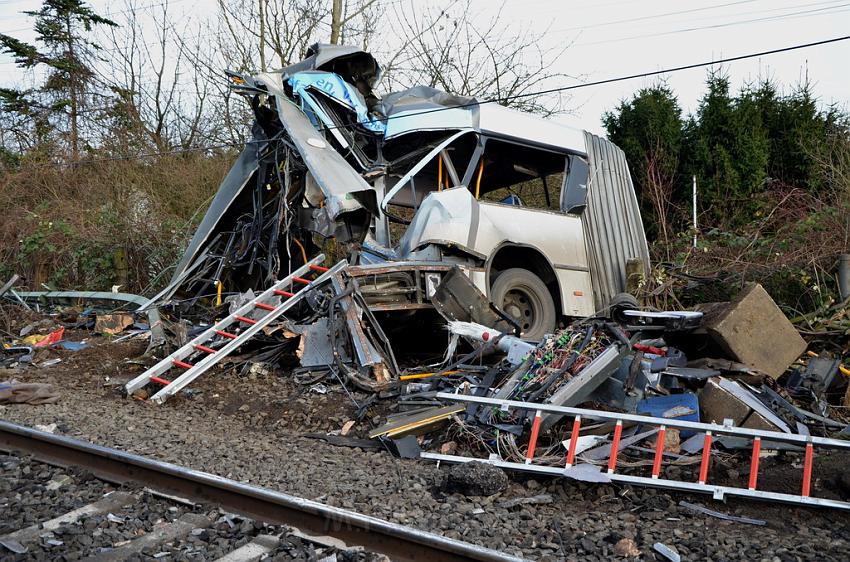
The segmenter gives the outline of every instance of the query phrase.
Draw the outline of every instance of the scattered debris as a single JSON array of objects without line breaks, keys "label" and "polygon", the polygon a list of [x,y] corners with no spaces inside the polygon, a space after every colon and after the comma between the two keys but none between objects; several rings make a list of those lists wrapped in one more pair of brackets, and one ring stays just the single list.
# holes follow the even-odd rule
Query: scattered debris
[{"label": "scattered debris", "polygon": [[56,403],[60,398],[60,394],[55,390],[51,384],[41,383],[21,383],[14,380],[10,381],[0,382],[0,404],[27,404],[34,405]]},{"label": "scattered debris", "polygon": [[458,493],[469,496],[491,496],[503,491],[507,488],[509,481],[506,473],[501,469],[486,463],[476,462],[470,462],[452,466],[445,474],[440,487],[445,493]]},{"label": "scattered debris", "polygon": [[735,360],[777,379],[806,350],[807,344],[791,323],[776,305],[760,284],[752,284],[741,291],[734,301],[716,307],[706,314],[705,329],[724,350],[728,358]]},{"label": "scattered debris", "polygon": [[15,554],[23,554],[27,552],[28,548],[17,541],[9,539],[0,540],[0,545],[9,551]]},{"label": "scattered debris", "polygon": [[346,422],[345,422],[340,430],[339,436],[347,436],[356,423],[357,423],[356,420],[350,420]]},{"label": "scattered debris", "polygon": [[56,490],[73,482],[73,479],[68,475],[57,475],[47,483],[46,488],[48,490]]},{"label": "scattered debris", "polygon": [[701,513],[720,519],[741,523],[761,526],[766,525],[766,521],[742,516],[737,516],[724,513],[713,510],[698,504],[695,504],[682,500],[678,505],[692,511]]},{"label": "scattered debris", "polygon": [[45,335],[40,335],[28,336],[21,341],[27,345],[31,345],[36,348],[48,347],[61,341],[63,337],[65,329],[63,326]]},{"label": "scattered debris", "polygon": [[613,546],[613,552],[618,556],[629,558],[635,558],[641,555],[641,552],[634,540],[627,538],[622,538]]},{"label": "scattered debris", "polygon": [[[152,299],[118,293],[14,292],[15,277],[3,286],[0,297],[50,314],[38,322],[31,318],[3,344],[2,367],[48,366],[88,346],[87,341],[64,341],[65,327],[127,338],[149,336],[146,370],[124,384],[126,395],[160,404],[212,369],[265,381],[287,375],[313,400],[350,400],[354,412],[333,420],[329,434],[309,435],[336,445],[386,451],[401,457],[451,462],[441,486],[443,492],[494,496],[508,485],[506,470],[592,482],[683,489],[683,482],[666,476],[691,466],[697,473],[685,490],[848,509],[850,502],[813,496],[814,447],[850,449],[833,434],[848,422],[832,406],[850,404],[846,345],[806,353],[807,343],[760,285],[747,285],[732,302],[702,305],[696,310],[647,310],[626,289],[638,287],[650,268],[647,244],[623,153],[603,138],[424,87],[378,97],[372,90],[381,68],[369,52],[316,44],[302,63],[256,76],[228,73],[235,92],[248,98],[256,119],[253,138],[226,176],[168,285]],[[759,458],[778,449],[804,470],[799,495],[758,489]],[[846,333],[846,303],[795,321],[805,334]],[[50,386],[12,382],[0,386],[0,402],[48,403],[60,397]],[[748,487],[714,485],[712,470],[725,455],[738,455],[750,464]],[[514,188],[532,186],[546,204],[521,201]],[[641,556],[634,542],[623,538],[614,547],[623,557]],[[689,504],[683,508],[739,522],[759,524]],[[500,503],[509,506],[552,501],[543,494]],[[680,559],[674,549],[657,542],[653,549],[670,560]],[[322,247],[346,258],[326,264]],[[237,411],[247,414],[253,407],[244,402]],[[615,215],[623,228],[609,228]]]},{"label": "scattered debris", "polygon": [[653,549],[660,554],[665,558],[671,562],[681,562],[681,557],[675,549],[664,544],[659,542],[657,542],[653,545]]},{"label": "scattered debris", "polygon": [[521,505],[538,504],[548,504],[554,502],[553,497],[549,494],[539,494],[539,495],[528,497],[520,497],[498,503],[497,507],[508,509]]},{"label": "scattered debris", "polygon": [[39,367],[44,368],[56,365],[60,363],[61,363],[62,359],[57,357],[58,358],[55,358],[49,359],[38,364],[36,365]]},{"label": "scattered debris", "polygon": [[98,333],[112,335],[118,334],[135,323],[134,315],[119,313],[111,314],[100,314],[96,316],[94,331]]}]

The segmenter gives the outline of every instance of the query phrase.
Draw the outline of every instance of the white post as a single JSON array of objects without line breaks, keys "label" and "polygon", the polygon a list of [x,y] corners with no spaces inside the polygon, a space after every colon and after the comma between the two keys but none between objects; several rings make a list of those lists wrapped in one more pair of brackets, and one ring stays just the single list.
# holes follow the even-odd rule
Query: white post
[{"label": "white post", "polygon": [[697,188],[696,177],[694,174],[693,179],[692,204],[693,222],[693,248],[697,248]]}]

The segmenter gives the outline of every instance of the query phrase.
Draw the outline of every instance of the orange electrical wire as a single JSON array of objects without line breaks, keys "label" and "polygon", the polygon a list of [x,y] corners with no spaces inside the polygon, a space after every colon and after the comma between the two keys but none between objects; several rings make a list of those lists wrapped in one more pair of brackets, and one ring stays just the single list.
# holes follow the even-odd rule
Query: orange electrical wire
[{"label": "orange electrical wire", "polygon": [[292,238],[292,240],[300,249],[304,263],[307,264],[308,260],[305,248],[301,242],[297,239],[296,238]]},{"label": "orange electrical wire", "polygon": [[439,155],[438,160],[438,179],[437,177],[438,185],[438,191],[442,191],[442,187],[443,183],[442,181],[443,169],[443,160],[442,155]]},{"label": "orange electrical wire", "polygon": [[483,155],[480,160],[479,168],[477,176],[475,192],[475,198],[479,200],[481,180],[483,175],[484,163]]}]

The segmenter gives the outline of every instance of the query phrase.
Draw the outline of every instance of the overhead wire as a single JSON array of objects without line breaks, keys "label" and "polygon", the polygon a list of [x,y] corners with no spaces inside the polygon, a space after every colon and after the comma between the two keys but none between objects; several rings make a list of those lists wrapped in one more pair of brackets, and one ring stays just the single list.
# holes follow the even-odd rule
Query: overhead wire
[{"label": "overhead wire", "polygon": [[821,7],[816,9],[805,10],[784,14],[713,24],[639,34],[624,37],[620,37],[588,42],[575,42],[571,46],[590,46],[623,42],[646,38],[651,38],[716,29],[731,27],[747,24],[768,22],[817,16],[831,15],[848,11],[849,3]]},{"label": "overhead wire", "polygon": [[591,29],[626,23],[630,23],[648,20],[655,20],[659,18],[675,15],[679,15],[717,9],[735,5],[753,3],[759,0],[738,0],[736,1],[690,9],[642,16],[617,20],[611,20],[584,25],[580,25],[567,28],[558,29],[552,31],[565,31]]},{"label": "overhead wire", "polygon": [[[406,118],[462,108],[472,107],[563,92],[589,87],[630,80],[668,74],[699,68],[721,65],[739,61],[835,43],[850,40],[850,34],[832,38],[730,57],[724,57],[701,62],[605,79],[566,86],[522,93],[489,100],[475,101],[454,106],[437,108],[406,113],[402,115],[384,117],[379,120],[385,122],[398,118]],[[358,124],[347,124],[345,125],[325,126],[323,130],[354,127]]]},{"label": "overhead wire", "polygon": [[[641,78],[656,76],[700,68],[721,65],[748,59],[761,57],[836,43],[850,40],[850,35],[842,36],[730,57],[724,57],[701,62],[654,70],[565,86],[524,93],[488,100],[475,101],[454,106],[436,108],[406,113],[402,115],[382,117],[381,121],[386,122],[399,118],[407,118],[439,112],[503,102],[531,97],[546,95]],[[67,166],[114,161],[140,159],[177,154],[208,151],[226,148],[243,147],[248,144],[268,142],[249,140],[244,143],[224,143],[202,147],[179,149],[163,152],[156,152],[130,156],[120,156],[86,159],[65,163],[44,164],[34,167],[49,166]],[[323,126],[321,130],[328,130],[358,127],[358,123]]]},{"label": "overhead wire", "polygon": [[[548,31],[555,33],[573,31],[581,31],[614,25],[654,20],[664,17],[720,8],[756,0],[739,1],[723,4],[717,4],[701,8],[656,14],[652,16],[642,16],[618,20],[606,21],[563,28],[553,28]],[[754,10],[740,11],[733,13],[711,14],[700,15],[699,20],[735,17],[758,14],[765,14],[840,3],[843,0],[816,0],[816,1],[799,4],[791,4],[780,7],[760,8]],[[668,22],[666,24],[687,23],[694,21],[691,17]]]}]

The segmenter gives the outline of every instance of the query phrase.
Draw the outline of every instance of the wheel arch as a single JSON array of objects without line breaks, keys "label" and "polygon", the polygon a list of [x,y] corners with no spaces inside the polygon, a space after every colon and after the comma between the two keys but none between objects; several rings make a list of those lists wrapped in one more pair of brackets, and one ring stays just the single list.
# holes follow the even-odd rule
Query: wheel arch
[{"label": "wheel arch", "polygon": [[500,244],[491,254],[485,262],[486,283],[488,295],[495,279],[501,271],[516,267],[526,269],[538,276],[548,289],[555,305],[556,319],[563,316],[563,308],[560,283],[555,272],[555,268],[549,259],[537,248],[527,244],[505,241]]}]

